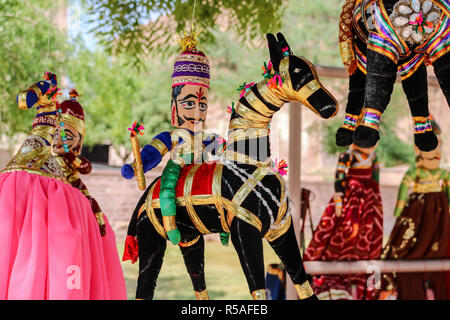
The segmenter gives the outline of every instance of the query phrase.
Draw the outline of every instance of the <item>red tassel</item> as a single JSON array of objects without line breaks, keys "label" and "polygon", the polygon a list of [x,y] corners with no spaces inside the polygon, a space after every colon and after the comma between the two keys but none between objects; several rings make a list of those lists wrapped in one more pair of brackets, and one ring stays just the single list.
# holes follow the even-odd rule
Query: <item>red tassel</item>
[{"label": "red tassel", "polygon": [[135,263],[138,259],[139,255],[138,250],[138,246],[137,237],[135,236],[128,235],[126,238],[122,260],[123,261],[131,260],[132,263]]}]

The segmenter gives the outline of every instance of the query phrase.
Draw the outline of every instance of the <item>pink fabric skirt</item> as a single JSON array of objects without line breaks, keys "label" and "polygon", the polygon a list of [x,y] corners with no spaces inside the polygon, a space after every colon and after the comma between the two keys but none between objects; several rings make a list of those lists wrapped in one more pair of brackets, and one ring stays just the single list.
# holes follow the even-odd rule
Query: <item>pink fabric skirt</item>
[{"label": "pink fabric skirt", "polygon": [[23,171],[0,174],[0,299],[53,299],[62,300],[73,299],[77,300],[92,299],[126,299],[126,287],[117,249],[114,232],[106,219],[106,235],[101,237],[98,225],[87,199],[79,190],[60,181]]}]

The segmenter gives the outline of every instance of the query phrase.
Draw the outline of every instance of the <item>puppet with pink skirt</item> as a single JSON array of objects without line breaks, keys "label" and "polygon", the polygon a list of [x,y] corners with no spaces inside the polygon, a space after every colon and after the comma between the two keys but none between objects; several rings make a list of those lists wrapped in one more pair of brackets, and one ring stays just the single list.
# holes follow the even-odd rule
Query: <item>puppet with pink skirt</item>
[{"label": "puppet with pink skirt", "polygon": [[77,173],[89,173],[91,163],[79,156],[84,134],[84,114],[81,105],[72,99],[65,101],[60,105],[57,101],[58,91],[56,75],[48,72],[41,81],[35,82],[17,96],[18,108],[27,109],[36,108],[37,113],[34,119],[31,131],[15,155],[0,173],[0,242],[3,246],[0,255],[0,299],[27,300],[37,300],[52,299],[60,300],[111,299],[126,299],[126,288],[116,246],[115,235],[106,218],[93,210],[96,204],[79,178]]}]

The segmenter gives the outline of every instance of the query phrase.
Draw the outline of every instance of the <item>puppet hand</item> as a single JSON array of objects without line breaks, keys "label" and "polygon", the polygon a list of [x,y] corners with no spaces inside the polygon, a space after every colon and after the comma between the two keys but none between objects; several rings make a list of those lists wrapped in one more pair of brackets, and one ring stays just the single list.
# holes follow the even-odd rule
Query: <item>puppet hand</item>
[{"label": "puppet hand", "polygon": [[122,166],[121,171],[122,176],[127,179],[132,179],[134,177],[135,173],[133,167],[129,164],[124,164],[126,165]]},{"label": "puppet hand", "polygon": [[176,245],[181,241],[181,237],[180,232],[178,228],[171,230],[166,232],[170,241],[172,242],[172,244]]},{"label": "puppet hand", "polygon": [[229,238],[230,234],[228,233],[220,233],[220,239],[223,246],[228,246],[229,240]]}]

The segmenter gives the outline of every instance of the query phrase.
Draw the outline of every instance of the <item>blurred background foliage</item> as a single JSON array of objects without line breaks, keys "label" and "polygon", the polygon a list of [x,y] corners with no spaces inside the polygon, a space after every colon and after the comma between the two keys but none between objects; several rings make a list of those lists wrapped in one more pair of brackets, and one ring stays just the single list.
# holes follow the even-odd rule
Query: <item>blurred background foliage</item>
[{"label": "blurred background foliage", "polygon": [[[315,64],[341,67],[338,45],[337,28],[342,0],[319,1],[313,0],[284,1],[280,0],[221,0],[167,0],[163,1],[141,0],[57,0],[50,2],[43,0],[26,1],[0,0],[0,68],[3,81],[0,97],[0,131],[9,137],[28,131],[34,114],[16,108],[15,97],[19,90],[40,79],[46,69],[58,74],[67,87],[75,86],[81,95],[80,101],[86,110],[88,134],[85,141],[86,145],[107,144],[124,151],[120,156],[125,160],[130,152],[128,128],[134,120],[143,121],[146,130],[140,144],[145,144],[156,134],[170,127],[170,89],[173,58],[178,48],[175,39],[191,25],[195,1],[195,26],[201,27],[200,40],[203,49],[210,58],[212,67],[212,84],[210,100],[225,106],[236,100],[238,86],[244,82],[256,81],[261,78],[261,67],[268,57],[265,33],[283,31],[295,54],[305,56]],[[413,161],[413,149],[397,137],[396,120],[409,115],[406,107],[394,108],[390,107],[383,116],[382,139],[377,150],[382,163],[391,166]],[[343,150],[334,145],[335,131],[343,120],[339,117],[308,128],[317,135],[326,152],[334,154]],[[53,18],[59,6],[76,6],[81,12],[82,25],[78,33],[73,31],[69,22],[68,30],[57,29]],[[396,88],[391,104],[405,104],[402,91]],[[347,81],[342,80],[339,87],[344,98],[340,105],[345,108]],[[85,41],[89,36],[95,41]]]}]

